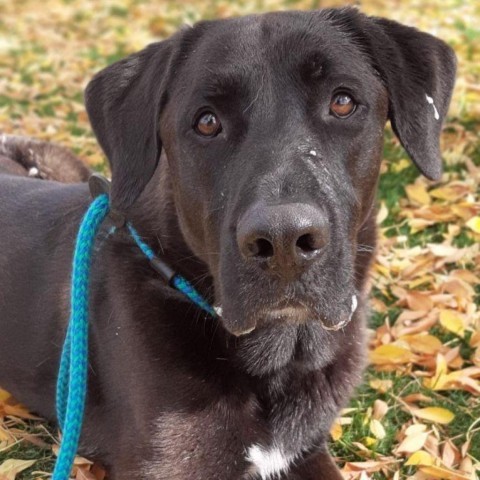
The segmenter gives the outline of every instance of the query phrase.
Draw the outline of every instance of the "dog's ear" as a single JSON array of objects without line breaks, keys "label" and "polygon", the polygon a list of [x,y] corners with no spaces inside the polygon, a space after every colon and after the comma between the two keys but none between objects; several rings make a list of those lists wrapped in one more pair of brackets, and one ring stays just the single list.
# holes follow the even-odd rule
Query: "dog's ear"
[{"label": "dog's ear", "polygon": [[440,148],[440,136],[443,122],[447,113],[455,81],[456,59],[454,52],[446,43],[428,34],[389,20],[373,17],[364,17],[363,35],[368,38],[370,54],[375,67],[387,88],[389,97],[389,117],[394,131],[410,156],[421,172],[430,179],[438,180],[442,173],[442,166]]},{"label": "dog's ear", "polygon": [[143,50],[111,65],[98,73],[88,85],[85,94],[86,108],[95,134],[109,161],[112,173],[111,205],[113,209],[123,212],[133,203],[151,178],[158,163],[162,147],[159,131],[159,118],[162,105],[165,101],[170,68],[170,61],[177,38],[173,37],[167,40],[150,45]]}]

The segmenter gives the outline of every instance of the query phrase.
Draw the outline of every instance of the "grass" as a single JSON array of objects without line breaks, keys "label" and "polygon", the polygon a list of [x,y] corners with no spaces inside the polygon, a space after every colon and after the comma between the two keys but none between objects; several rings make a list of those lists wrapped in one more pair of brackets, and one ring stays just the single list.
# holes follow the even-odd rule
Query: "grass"
[{"label": "grass", "polygon": [[[326,2],[295,0],[244,0],[240,1],[210,0],[200,3],[191,1],[87,0],[82,3],[71,0],[46,0],[45,5],[29,0],[16,1],[0,0],[0,123],[5,131],[56,141],[68,146],[97,169],[105,170],[105,162],[90,129],[84,110],[82,92],[87,80],[102,67],[125,56],[158,37],[165,38],[185,22],[268,10],[317,8]],[[401,399],[410,394],[422,394],[432,402],[417,402],[418,408],[434,405],[455,412],[455,419],[447,425],[429,424],[442,446],[449,438],[460,448],[469,437],[471,441],[467,456],[475,464],[480,463],[480,413],[479,397],[460,389],[434,391],[425,387],[422,375],[432,375],[432,369],[412,363],[393,367],[390,372],[371,364],[350,403],[351,424],[344,425],[341,437],[329,446],[341,465],[352,462],[394,457],[393,469],[374,472],[372,478],[379,480],[391,479],[397,470],[400,479],[414,476],[418,468],[404,465],[408,455],[393,454],[402,439],[402,426],[414,421]],[[366,13],[386,16],[438,34],[453,46],[459,58],[458,80],[443,141],[447,172],[441,185],[461,182],[472,186],[471,193],[460,200],[478,206],[479,184],[467,170],[468,161],[480,167],[480,29],[480,6],[473,0],[422,1],[418,0],[394,1],[368,0],[359,3]],[[407,214],[422,214],[422,207],[411,202],[406,194],[405,187],[417,181],[419,175],[389,128],[385,140],[383,173],[380,180],[378,199],[389,211],[381,226],[379,257],[387,263],[390,276],[374,269],[372,295],[375,300],[369,325],[373,333],[395,324],[400,314],[409,308],[394,293],[396,287],[406,288],[408,281],[395,271],[402,262],[397,252],[436,243],[460,248],[476,246],[480,238],[466,226],[466,218],[441,219],[415,233]],[[459,346],[462,368],[476,365],[474,335],[479,333],[478,306],[480,302],[480,287],[474,284],[475,294],[456,310],[466,317],[467,331],[463,339],[436,323],[429,331],[448,349]],[[32,467],[17,475],[17,479],[46,478],[53,467],[54,459],[50,446],[40,447],[24,440],[12,447],[0,449],[0,464],[10,458],[38,460]],[[432,295],[441,291],[448,275],[457,268],[479,273],[474,254],[437,268],[433,262],[428,280],[416,288]],[[53,428],[40,422],[14,420],[4,417],[3,423],[40,437],[47,445],[52,443]],[[386,402],[390,409],[381,420],[386,435],[380,439],[374,437],[370,428],[371,411],[377,399]],[[371,387],[370,382],[376,379],[392,381],[391,387],[385,394]],[[434,205],[450,207],[458,206],[459,200],[445,201],[432,199]],[[423,254],[409,258],[410,263],[416,263]],[[435,303],[433,309],[454,308]],[[375,339],[372,349],[380,345]],[[460,469],[457,462],[451,469]],[[434,186],[427,184],[429,192]]]}]

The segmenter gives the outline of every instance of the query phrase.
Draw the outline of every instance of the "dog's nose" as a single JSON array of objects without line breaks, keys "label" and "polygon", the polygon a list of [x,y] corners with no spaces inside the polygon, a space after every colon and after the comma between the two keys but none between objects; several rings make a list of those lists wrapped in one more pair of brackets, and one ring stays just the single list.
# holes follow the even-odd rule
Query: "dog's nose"
[{"label": "dog's nose", "polygon": [[319,257],[324,250],[329,240],[329,234],[328,221],[323,211],[309,204],[293,203],[265,206],[257,205],[251,208],[242,216],[237,229],[237,241],[243,257],[248,260],[254,260],[271,269],[283,274],[290,275],[298,271],[298,267],[305,267]]}]

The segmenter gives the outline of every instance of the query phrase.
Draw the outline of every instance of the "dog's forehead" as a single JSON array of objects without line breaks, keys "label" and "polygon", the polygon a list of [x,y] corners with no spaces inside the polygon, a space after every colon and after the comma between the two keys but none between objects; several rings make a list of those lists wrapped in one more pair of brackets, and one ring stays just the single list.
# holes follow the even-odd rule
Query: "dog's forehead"
[{"label": "dog's forehead", "polygon": [[236,90],[235,85],[263,83],[268,76],[276,77],[295,72],[307,71],[317,77],[327,74],[354,75],[364,78],[374,74],[374,70],[358,39],[353,37],[351,31],[346,31],[338,21],[332,21],[331,14],[327,14],[320,10],[312,12],[279,12],[206,22],[191,30],[189,44],[194,46],[185,57],[187,63],[196,65],[190,71],[188,82],[192,86],[199,88],[206,84],[234,86],[230,89]]}]

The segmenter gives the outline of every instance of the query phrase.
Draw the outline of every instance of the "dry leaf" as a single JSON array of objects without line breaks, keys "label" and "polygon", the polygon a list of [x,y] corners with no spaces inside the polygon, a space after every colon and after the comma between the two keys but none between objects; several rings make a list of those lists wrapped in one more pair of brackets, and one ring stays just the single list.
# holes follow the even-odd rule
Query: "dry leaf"
[{"label": "dry leaf", "polygon": [[420,409],[409,409],[416,417],[429,421],[436,423],[443,424],[447,424],[451,422],[456,416],[450,411],[444,408],[438,407],[428,407]]},{"label": "dry leaf", "polygon": [[405,188],[406,193],[411,203],[418,205],[428,205],[432,202],[429,194],[426,189],[425,185],[422,183],[416,182],[418,183],[407,185]]},{"label": "dry leaf", "polygon": [[381,393],[385,393],[389,391],[393,386],[393,381],[391,380],[373,379],[371,380],[370,380],[369,384],[372,389],[376,390]]},{"label": "dry leaf", "polygon": [[473,231],[478,234],[480,234],[480,216],[472,217],[472,218],[466,222],[466,226],[470,228]]},{"label": "dry leaf", "polygon": [[332,438],[334,441],[338,441],[342,436],[343,431],[342,426],[337,418],[333,424],[330,430],[330,434]]},{"label": "dry leaf", "polygon": [[373,434],[375,438],[380,440],[384,438],[385,438],[386,434],[385,430],[381,422],[380,421],[373,418],[370,422],[370,430],[372,434]]},{"label": "dry leaf", "polygon": [[396,449],[396,453],[412,453],[417,451],[421,449],[424,445],[426,441],[428,436],[428,432],[418,432],[413,434],[406,437],[400,444]]},{"label": "dry leaf", "polygon": [[407,363],[412,361],[412,353],[410,350],[390,344],[391,345],[382,345],[376,348],[374,351],[370,352],[370,359],[371,363],[379,365],[390,364],[400,364]]},{"label": "dry leaf", "polygon": [[435,464],[434,463],[434,458],[428,453],[422,450],[419,450],[411,455],[405,463],[406,466],[414,466],[423,465],[427,466]]},{"label": "dry leaf", "polygon": [[429,475],[434,479],[449,480],[471,480],[469,476],[460,473],[449,469],[432,465],[430,466],[421,466],[420,471]]},{"label": "dry leaf", "polygon": [[36,460],[6,459],[0,466],[0,480],[15,480],[17,474],[29,468],[36,463]]},{"label": "dry leaf", "polygon": [[378,400],[375,400],[373,408],[372,417],[377,420],[382,420],[388,411],[389,408],[386,402],[382,401],[384,400],[376,399]]}]

